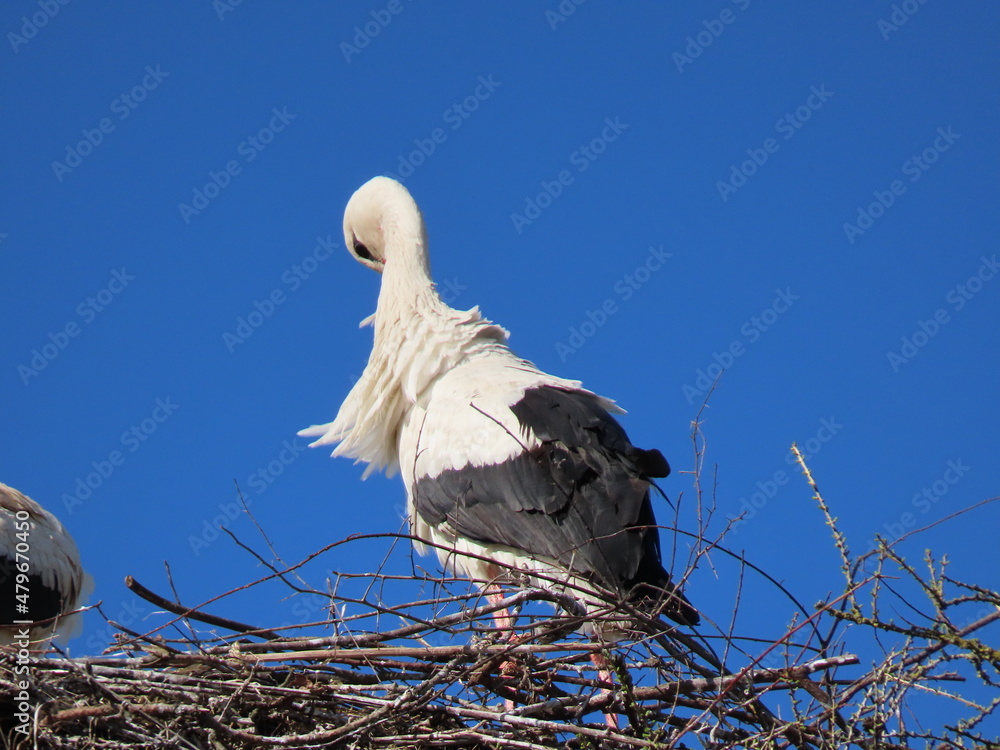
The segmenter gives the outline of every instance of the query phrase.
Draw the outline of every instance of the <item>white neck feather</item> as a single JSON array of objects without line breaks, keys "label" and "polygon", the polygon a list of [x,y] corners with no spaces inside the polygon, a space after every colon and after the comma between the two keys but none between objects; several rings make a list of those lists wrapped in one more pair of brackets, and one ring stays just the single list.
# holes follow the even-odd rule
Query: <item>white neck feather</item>
[{"label": "white neck feather", "polygon": [[375,332],[373,349],[364,372],[344,401],[334,422],[304,433],[323,436],[313,445],[340,442],[332,455],[352,457],[369,464],[363,476],[384,468],[390,477],[398,468],[398,435],[403,421],[410,408],[425,398],[439,377],[465,359],[506,341],[507,331],[482,318],[477,307],[465,311],[455,310],[441,300],[431,279],[427,251],[427,237],[420,214],[411,200],[392,201],[384,210],[382,226],[386,258],[374,323]]}]

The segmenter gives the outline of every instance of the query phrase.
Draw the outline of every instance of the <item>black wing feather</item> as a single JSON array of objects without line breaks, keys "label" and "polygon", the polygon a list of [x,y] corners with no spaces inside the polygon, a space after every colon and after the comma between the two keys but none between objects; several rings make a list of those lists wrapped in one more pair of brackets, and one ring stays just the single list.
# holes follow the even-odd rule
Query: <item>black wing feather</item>
[{"label": "black wing feather", "polygon": [[[670,468],[660,452],[633,447],[621,425],[591,395],[549,387],[527,389],[522,399],[510,408],[524,429],[533,432],[542,443],[523,453],[499,464],[448,470],[435,477],[418,479],[413,490],[415,510],[431,525],[447,521],[458,533],[480,542],[504,544],[532,555],[550,557],[576,573],[614,591],[641,597],[653,596],[655,590],[675,591],[661,562],[659,537],[649,495],[651,477],[666,477]],[[683,624],[698,624],[698,615],[678,591],[663,611]]]}]

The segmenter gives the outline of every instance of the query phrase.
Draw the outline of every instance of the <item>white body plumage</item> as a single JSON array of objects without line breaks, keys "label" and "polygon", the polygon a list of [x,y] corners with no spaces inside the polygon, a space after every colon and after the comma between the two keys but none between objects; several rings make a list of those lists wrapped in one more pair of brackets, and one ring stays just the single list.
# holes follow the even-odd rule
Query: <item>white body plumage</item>
[{"label": "white body plumage", "polygon": [[[484,582],[498,579],[506,566],[526,572],[535,586],[573,590],[588,605],[600,598],[585,595],[599,588],[626,596],[638,586],[655,589],[667,615],[684,622],[697,622],[697,614],[671,584],[660,563],[659,539],[649,499],[650,477],[665,476],[669,469],[659,452],[634,448],[610,413],[621,412],[613,403],[582,388],[579,382],[547,375],[509,350],[506,331],[482,317],[477,308],[459,312],[440,300],[430,276],[426,232],[419,210],[404,186],[388,178],[376,177],[356,192],[347,205],[344,222],[346,245],[359,261],[383,274],[376,313],[362,324],[374,324],[374,346],[367,366],[332,423],[314,426],[299,433],[318,438],[312,445],[338,444],[333,454],[368,463],[364,476],[376,470],[402,471],[412,536],[434,546],[440,560],[449,568]],[[567,585],[552,584],[553,576]]]}]

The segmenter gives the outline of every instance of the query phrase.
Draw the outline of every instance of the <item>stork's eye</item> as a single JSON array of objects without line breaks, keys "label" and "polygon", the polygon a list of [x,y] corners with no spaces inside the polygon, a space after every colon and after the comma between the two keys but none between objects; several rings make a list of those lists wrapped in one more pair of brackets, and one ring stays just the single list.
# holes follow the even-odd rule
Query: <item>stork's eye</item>
[{"label": "stork's eye", "polygon": [[354,245],[354,251],[358,257],[368,260],[373,261],[375,260],[373,255],[364,244],[355,240]]}]

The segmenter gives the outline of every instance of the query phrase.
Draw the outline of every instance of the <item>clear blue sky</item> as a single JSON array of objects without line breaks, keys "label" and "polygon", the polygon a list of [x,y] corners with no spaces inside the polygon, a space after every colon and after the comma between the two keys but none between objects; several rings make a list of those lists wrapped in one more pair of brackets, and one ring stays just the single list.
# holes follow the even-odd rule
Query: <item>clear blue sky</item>
[{"label": "clear blue sky", "polygon": [[[550,372],[576,378],[630,410],[623,422],[637,445],[661,448],[676,470],[663,489],[691,500],[690,424],[715,373],[727,369],[704,417],[710,465],[718,465],[718,517],[756,510],[729,541],[811,604],[840,586],[837,557],[802,477],[785,461],[791,442],[799,441],[854,550],[862,551],[874,535],[925,525],[998,492],[1000,285],[997,237],[999,8],[988,4],[911,3],[909,17],[889,2],[782,6],[746,0],[675,4],[568,2],[494,4],[178,2],[163,6],[16,1],[0,12],[3,102],[0,198],[0,477],[54,510],[75,536],[109,615],[128,620],[126,573],[165,592],[164,559],[185,602],[197,603],[257,575],[252,558],[205,531],[236,500],[235,479],[279,551],[291,561],[349,534],[397,530],[404,491],[398,479],[360,481],[361,468],[304,447],[296,430],[331,418],[367,359],[372,333],[356,324],[373,310],[380,280],[343,252],[341,212],[352,191],[377,173],[403,176],[429,222],[433,271],[452,305],[475,306],[511,331],[514,349]],[[997,507],[986,507],[901,546],[916,561],[926,545],[949,555],[955,576],[998,587]],[[692,577],[689,596],[710,618],[727,620],[735,582],[725,565],[717,578],[706,566]],[[216,612],[269,625],[300,620],[294,601],[261,596],[216,605]],[[787,602],[758,585],[741,622],[753,632],[772,633],[791,615]],[[326,569],[369,571],[386,553],[383,544],[324,557]],[[94,614],[76,651],[91,651],[105,630]],[[249,519],[226,521],[241,538],[257,542]],[[409,571],[409,556],[397,550],[389,565]]]}]

